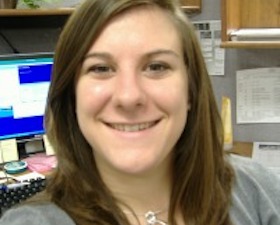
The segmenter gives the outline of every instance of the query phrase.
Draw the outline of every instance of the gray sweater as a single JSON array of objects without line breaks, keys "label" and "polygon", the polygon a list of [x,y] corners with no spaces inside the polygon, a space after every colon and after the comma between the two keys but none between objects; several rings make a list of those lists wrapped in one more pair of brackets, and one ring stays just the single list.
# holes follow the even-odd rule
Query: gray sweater
[{"label": "gray sweater", "polygon": [[[236,172],[236,182],[233,189],[232,198],[232,205],[230,211],[231,218],[234,225],[280,225],[280,178],[268,171],[258,164],[254,163],[251,159],[237,156],[228,157]],[[0,225],[75,225],[73,221],[64,211],[53,204],[45,204],[47,205],[33,206],[25,206],[7,211],[0,220]]]}]

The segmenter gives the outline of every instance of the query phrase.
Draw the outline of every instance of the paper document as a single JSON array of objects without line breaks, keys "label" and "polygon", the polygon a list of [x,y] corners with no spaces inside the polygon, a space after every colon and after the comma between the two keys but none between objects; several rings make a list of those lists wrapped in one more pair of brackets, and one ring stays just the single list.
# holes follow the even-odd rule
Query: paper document
[{"label": "paper document", "polygon": [[25,174],[18,176],[20,175],[14,176],[13,177],[13,178],[20,182],[22,182],[28,180],[41,178],[43,179],[46,177],[42,174],[37,172],[31,172],[26,174]]},{"label": "paper document", "polygon": [[193,21],[194,27],[195,25],[197,35],[200,42],[201,47],[202,51],[206,64],[209,75],[224,75],[225,63],[225,49],[224,49],[220,47],[221,41],[221,21],[219,20],[209,20],[204,21]]},{"label": "paper document", "polygon": [[268,168],[270,170],[274,172],[280,177],[280,142],[254,142],[253,147],[252,159],[257,162]]},{"label": "paper document", "polygon": [[236,76],[236,106],[237,122],[238,124],[245,123],[280,123],[280,67],[274,67],[270,68],[265,68],[253,69],[241,70],[237,71]]},{"label": "paper document", "polygon": [[0,184],[8,183],[7,182],[8,178],[11,178],[12,176],[2,171],[0,171]]},{"label": "paper document", "polygon": [[4,140],[0,141],[0,163],[14,161],[19,159],[18,154],[17,144],[16,139],[7,139],[9,140]]},{"label": "paper document", "polygon": [[45,146],[46,155],[54,155],[55,154],[54,150],[49,141],[46,135],[43,135],[44,146]]}]

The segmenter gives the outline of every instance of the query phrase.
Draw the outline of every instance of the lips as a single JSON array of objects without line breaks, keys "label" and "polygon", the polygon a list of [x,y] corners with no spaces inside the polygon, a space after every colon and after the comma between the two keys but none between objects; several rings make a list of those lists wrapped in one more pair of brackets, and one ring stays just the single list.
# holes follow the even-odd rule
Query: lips
[{"label": "lips", "polygon": [[159,121],[154,121],[152,122],[148,122],[136,124],[129,124],[113,123],[107,123],[107,125],[116,130],[124,132],[136,132],[141,131],[152,127]]}]

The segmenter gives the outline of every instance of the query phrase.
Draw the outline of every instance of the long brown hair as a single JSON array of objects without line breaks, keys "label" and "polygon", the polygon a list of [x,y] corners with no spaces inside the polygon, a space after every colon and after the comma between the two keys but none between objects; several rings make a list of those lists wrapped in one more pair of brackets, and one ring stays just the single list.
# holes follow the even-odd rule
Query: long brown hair
[{"label": "long brown hair", "polygon": [[55,52],[54,66],[47,104],[45,125],[48,137],[55,150],[58,161],[58,165],[50,179],[44,196],[64,209],[78,225],[93,224],[110,225],[114,224],[123,225],[129,224],[125,216],[117,205],[114,197],[101,179],[92,154],[92,149],[83,136],[78,125],[75,110],[75,81],[84,57],[108,21],[126,10],[142,5],[154,5],[166,11],[174,22],[181,36],[189,83],[189,93],[191,101],[191,108],[185,128],[174,150],[173,183],[169,213],[169,222],[173,225],[177,225],[173,216],[176,210],[180,209],[186,224],[209,225],[230,225],[228,209],[230,205],[231,185],[233,178],[231,167],[225,162],[222,148],[223,140],[223,134],[220,116],[217,108],[210,81],[199,45],[193,27],[181,10],[179,4],[173,0],[86,0],[71,16],[67,22],[60,36]]}]

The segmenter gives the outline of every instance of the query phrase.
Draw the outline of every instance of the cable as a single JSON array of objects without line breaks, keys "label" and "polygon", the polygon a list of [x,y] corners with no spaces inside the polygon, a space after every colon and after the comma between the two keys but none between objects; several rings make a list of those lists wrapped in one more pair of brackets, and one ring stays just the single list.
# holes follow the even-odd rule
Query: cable
[{"label": "cable", "polygon": [[3,163],[3,165],[1,164],[1,169],[0,167],[1,170],[0,171],[3,171],[4,175],[4,177],[0,177],[0,179],[4,179],[7,181],[4,183],[8,183],[9,179],[7,174],[5,170],[4,169],[4,165],[3,167],[4,163],[5,163],[3,149],[2,150],[1,140],[0,143],[0,150],[2,162],[1,163]]},{"label": "cable", "polygon": [[17,48],[15,48],[5,35],[0,31],[0,35],[2,38],[10,48],[11,48],[12,52],[18,54],[16,53],[20,53]]}]

